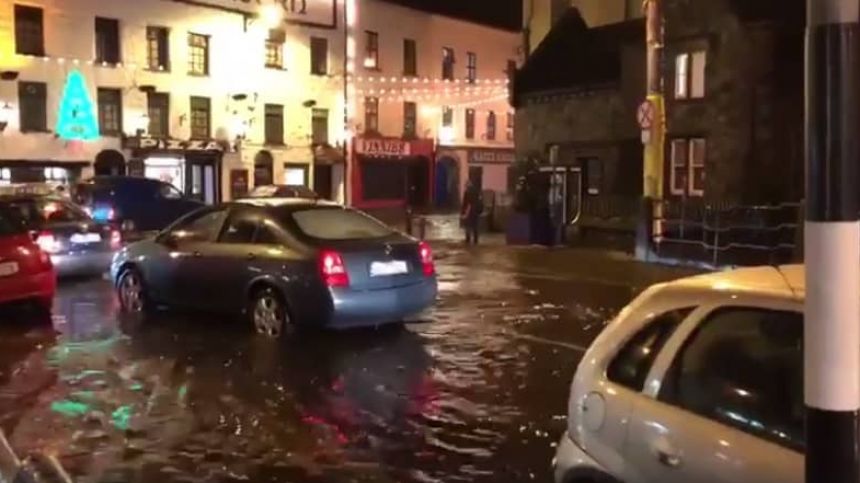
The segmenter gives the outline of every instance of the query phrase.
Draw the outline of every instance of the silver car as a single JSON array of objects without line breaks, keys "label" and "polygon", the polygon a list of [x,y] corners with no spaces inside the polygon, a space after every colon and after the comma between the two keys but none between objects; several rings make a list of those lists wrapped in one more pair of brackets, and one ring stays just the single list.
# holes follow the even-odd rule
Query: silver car
[{"label": "silver car", "polygon": [[781,483],[803,482],[804,468],[803,335],[804,271],[802,266],[754,268],[690,278],[651,287],[621,312],[584,355],[573,380],[569,403],[568,428],[561,440],[553,464],[557,483],[614,482],[641,483],[721,483],[736,482]]}]

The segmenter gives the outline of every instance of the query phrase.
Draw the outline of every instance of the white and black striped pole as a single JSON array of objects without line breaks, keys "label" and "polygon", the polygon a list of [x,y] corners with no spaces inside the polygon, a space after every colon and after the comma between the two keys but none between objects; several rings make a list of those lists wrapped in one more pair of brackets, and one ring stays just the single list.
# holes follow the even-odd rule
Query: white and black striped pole
[{"label": "white and black striped pole", "polygon": [[860,103],[860,76],[858,72],[859,12],[860,0],[807,0],[806,136],[807,164],[807,218],[805,226],[806,273],[805,356],[806,449],[806,483],[860,483],[860,336],[860,215],[858,165],[858,147]]}]

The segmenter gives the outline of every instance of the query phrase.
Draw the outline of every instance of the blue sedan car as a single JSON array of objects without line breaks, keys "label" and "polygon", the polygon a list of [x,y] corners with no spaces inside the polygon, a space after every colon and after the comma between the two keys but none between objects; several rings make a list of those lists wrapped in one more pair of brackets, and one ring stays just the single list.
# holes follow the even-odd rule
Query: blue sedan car
[{"label": "blue sedan car", "polygon": [[328,202],[296,199],[257,199],[224,204],[200,209],[182,218],[156,236],[124,247],[113,259],[111,271],[122,309],[126,312],[144,314],[163,306],[243,314],[258,332],[274,337],[289,333],[298,326],[313,326],[339,329],[374,326],[411,319],[433,305],[437,295],[437,282],[432,252],[428,245],[398,232],[364,213]]}]

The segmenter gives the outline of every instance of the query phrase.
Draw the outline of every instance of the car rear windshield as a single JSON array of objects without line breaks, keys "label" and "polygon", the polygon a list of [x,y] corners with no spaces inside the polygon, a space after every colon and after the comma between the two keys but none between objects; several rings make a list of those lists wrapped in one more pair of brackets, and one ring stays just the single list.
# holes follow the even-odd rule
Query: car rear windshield
[{"label": "car rear windshield", "polygon": [[44,199],[24,199],[20,200],[14,200],[3,203],[4,210],[10,215],[21,220],[28,226],[39,225],[46,223],[81,222],[90,220],[89,216],[82,210],[70,203],[58,200]]},{"label": "car rear windshield", "polygon": [[302,233],[311,238],[322,240],[352,240],[382,238],[393,234],[394,230],[368,215],[350,209],[334,208],[311,208],[313,209],[299,210],[290,212],[290,216]]}]

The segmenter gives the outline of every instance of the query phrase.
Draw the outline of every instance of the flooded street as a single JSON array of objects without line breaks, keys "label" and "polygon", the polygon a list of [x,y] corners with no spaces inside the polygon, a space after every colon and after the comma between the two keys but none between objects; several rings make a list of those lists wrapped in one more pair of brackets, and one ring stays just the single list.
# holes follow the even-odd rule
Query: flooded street
[{"label": "flooded street", "polygon": [[79,280],[62,284],[51,323],[35,324],[27,313],[16,311],[0,315],[0,425],[19,454],[39,450],[56,454],[70,473],[80,482],[218,482],[225,481],[322,482],[432,482],[549,481],[553,448],[564,427],[568,385],[583,351],[611,316],[644,287],[640,281],[595,268],[558,267],[528,249],[482,248],[472,251],[452,246],[437,248],[441,299],[424,323],[372,331],[337,333],[302,333],[285,343],[257,337],[235,320],[200,315],[164,314],[145,324],[119,320],[110,284],[103,280]]}]

